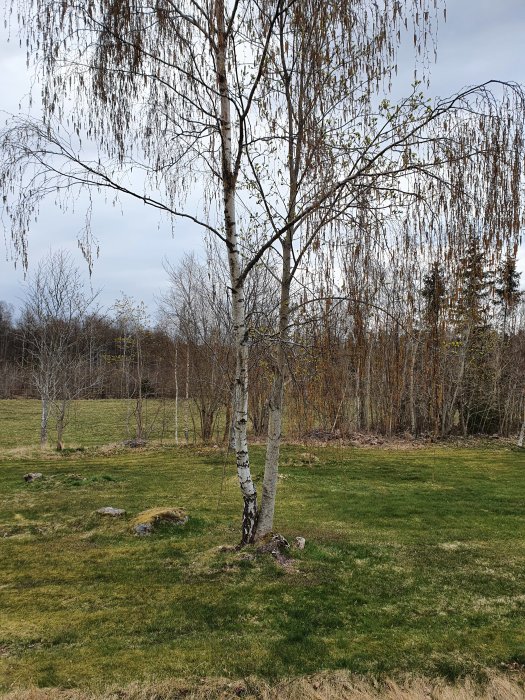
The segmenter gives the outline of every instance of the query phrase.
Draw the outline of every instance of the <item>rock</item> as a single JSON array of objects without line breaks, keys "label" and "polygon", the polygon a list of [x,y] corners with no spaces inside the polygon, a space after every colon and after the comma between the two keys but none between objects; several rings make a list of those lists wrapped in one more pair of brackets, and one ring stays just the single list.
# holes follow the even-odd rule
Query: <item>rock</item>
[{"label": "rock", "polygon": [[142,512],[133,520],[132,527],[135,534],[144,535],[150,534],[154,530],[156,526],[165,523],[177,526],[183,526],[188,520],[188,515],[182,508],[154,508]]},{"label": "rock", "polygon": [[104,507],[97,510],[97,513],[102,516],[118,517],[125,515],[126,511],[125,510],[111,507]]},{"label": "rock", "polygon": [[300,550],[304,550],[306,541],[304,537],[296,537],[294,543],[295,547]]},{"label": "rock", "polygon": [[134,526],[133,529],[134,533],[138,536],[147,536],[151,534],[153,530],[153,526],[149,523],[142,523]]},{"label": "rock", "polygon": [[26,482],[30,482],[43,478],[43,474],[38,472],[36,473],[29,473],[25,475],[24,474],[24,479]]}]

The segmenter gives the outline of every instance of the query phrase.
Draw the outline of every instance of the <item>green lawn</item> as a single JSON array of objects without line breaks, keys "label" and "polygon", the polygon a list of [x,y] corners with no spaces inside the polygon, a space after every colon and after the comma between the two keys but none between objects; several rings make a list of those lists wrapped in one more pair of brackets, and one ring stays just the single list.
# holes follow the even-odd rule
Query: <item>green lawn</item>
[{"label": "green lawn", "polygon": [[[109,400],[80,400],[72,402],[64,438],[65,446],[93,446],[124,441],[135,436],[134,430],[133,401],[107,399]],[[39,444],[40,434],[40,401],[33,399],[0,400],[0,449]],[[148,439],[174,442],[175,432],[175,402],[171,400],[163,400],[148,399],[144,404],[144,420]],[[194,404],[189,405],[189,442],[193,443],[194,435],[199,433],[198,416]],[[184,442],[183,428],[184,418],[183,401],[179,402],[178,420],[179,442]],[[56,446],[56,422],[51,415],[49,422],[49,441],[52,446]],[[219,437],[223,435],[223,425],[218,425]]]},{"label": "green lawn", "polygon": [[[254,557],[252,550],[220,551],[218,547],[238,542],[241,504],[230,455],[223,480],[224,457],[218,450],[160,447],[148,450],[94,448],[63,455],[8,449],[10,436],[23,433],[20,414],[11,427],[5,422],[13,402],[2,402],[0,420],[3,447],[0,468],[0,688],[38,686],[91,687],[155,678],[221,676],[238,678],[253,674],[271,679],[342,667],[361,674],[399,676],[406,672],[454,677],[525,660],[525,456],[512,448],[465,450],[446,448],[403,451],[316,448],[319,463],[306,464],[299,457],[304,448],[285,448],[275,527],[291,540],[299,534],[307,538],[306,550],[294,553],[295,565],[291,572],[283,569],[267,555]],[[191,520],[183,528],[167,527],[146,539],[130,534],[130,519],[143,509],[157,506],[183,506]],[[106,520],[94,513],[102,505],[126,509],[126,519]],[[262,474],[263,450],[257,446],[252,453],[255,474]],[[42,471],[43,480],[26,484],[22,477],[27,471]]]}]

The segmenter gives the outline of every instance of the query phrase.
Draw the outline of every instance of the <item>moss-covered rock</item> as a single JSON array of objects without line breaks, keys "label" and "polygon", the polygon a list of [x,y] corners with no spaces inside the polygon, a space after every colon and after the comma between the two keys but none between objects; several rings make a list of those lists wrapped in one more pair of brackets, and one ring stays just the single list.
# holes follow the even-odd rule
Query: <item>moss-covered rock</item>
[{"label": "moss-covered rock", "polygon": [[132,521],[132,528],[135,534],[143,536],[151,534],[154,531],[155,527],[166,523],[178,526],[184,525],[188,520],[188,515],[182,508],[165,508],[159,507],[146,510],[138,514]]}]

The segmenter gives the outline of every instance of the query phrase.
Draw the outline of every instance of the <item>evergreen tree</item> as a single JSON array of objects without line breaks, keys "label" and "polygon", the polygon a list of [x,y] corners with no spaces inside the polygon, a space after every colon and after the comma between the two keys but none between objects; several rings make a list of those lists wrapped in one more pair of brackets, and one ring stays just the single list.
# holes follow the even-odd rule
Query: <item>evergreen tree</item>
[{"label": "evergreen tree", "polygon": [[521,273],[517,270],[516,263],[516,257],[509,253],[500,264],[496,272],[495,289],[495,304],[500,308],[502,317],[502,332],[505,339],[507,335],[507,325],[509,316],[517,307],[523,295],[520,289],[520,281]]},{"label": "evergreen tree", "polygon": [[422,296],[425,302],[425,310],[426,338],[425,351],[428,358],[427,364],[428,392],[428,414],[434,435],[439,433],[443,407],[441,360],[441,352],[443,332],[443,326],[442,322],[446,296],[446,284],[444,274],[439,262],[436,259],[423,279]]},{"label": "evergreen tree", "polygon": [[493,398],[494,375],[491,359],[494,344],[490,326],[491,301],[494,284],[493,276],[488,268],[485,251],[481,239],[473,232],[469,238],[464,256],[461,260],[457,277],[457,299],[453,311],[458,337],[458,367],[456,397],[461,429],[464,434],[494,432],[498,429],[499,421]]}]

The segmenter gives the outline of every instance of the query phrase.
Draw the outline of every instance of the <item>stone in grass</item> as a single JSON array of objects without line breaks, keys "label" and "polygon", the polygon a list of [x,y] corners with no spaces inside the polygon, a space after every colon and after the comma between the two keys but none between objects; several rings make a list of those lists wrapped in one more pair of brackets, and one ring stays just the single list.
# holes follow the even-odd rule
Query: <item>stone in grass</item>
[{"label": "stone in grass", "polygon": [[294,543],[295,548],[301,550],[305,548],[306,541],[304,537],[296,537]]},{"label": "stone in grass", "polygon": [[117,517],[125,515],[126,511],[125,510],[112,507],[104,507],[97,510],[97,513],[102,516]]},{"label": "stone in grass", "polygon": [[277,563],[289,571],[293,571],[293,560],[287,556],[290,546],[287,540],[281,534],[271,534],[271,533],[260,540],[256,549],[256,554],[269,554],[274,558]]},{"label": "stone in grass", "polygon": [[147,536],[151,534],[153,530],[153,526],[149,523],[142,523],[134,526],[133,529],[134,533],[139,536]]},{"label": "stone in grass", "polygon": [[159,508],[161,507],[147,510],[142,512],[133,520],[132,525],[133,532],[140,536],[145,536],[151,534],[157,525],[164,523],[180,526],[184,525],[188,520],[188,515],[182,508]]},{"label": "stone in grass", "polygon": [[36,473],[29,473],[24,475],[24,480],[27,482],[32,482],[39,479],[43,478],[43,474],[38,472]]}]

